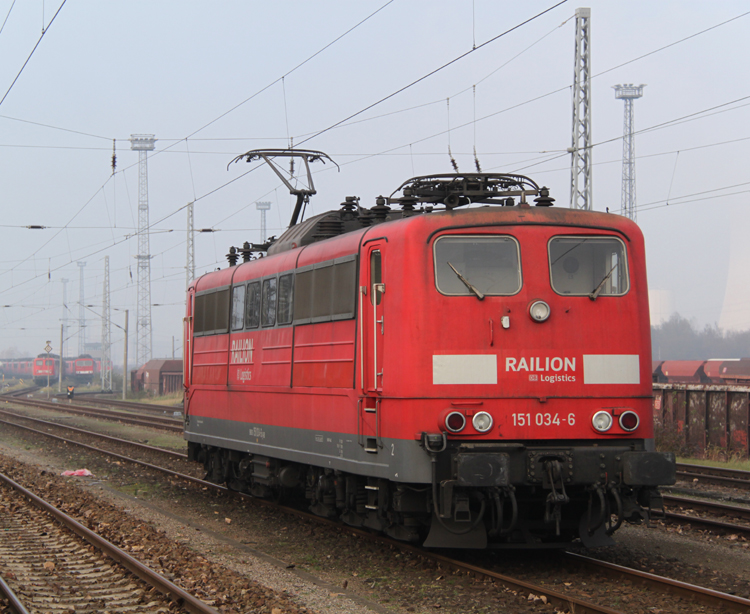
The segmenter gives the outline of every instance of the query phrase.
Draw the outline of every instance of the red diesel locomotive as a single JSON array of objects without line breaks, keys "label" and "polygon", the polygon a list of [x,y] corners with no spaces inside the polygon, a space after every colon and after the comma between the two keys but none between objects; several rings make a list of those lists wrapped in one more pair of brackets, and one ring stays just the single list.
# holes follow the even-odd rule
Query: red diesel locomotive
[{"label": "red diesel locomotive", "polygon": [[[413,178],[367,211],[351,196],[340,209],[296,223],[300,210],[314,190],[297,190],[298,201],[290,228],[273,244],[230,249],[230,267],[197,278],[189,287],[185,325],[185,434],[190,458],[204,463],[209,479],[264,498],[295,487],[305,492],[313,512],[430,546],[469,548],[560,545],[579,537],[587,546],[611,543],[610,535],[625,521],[640,521],[651,506],[661,505],[658,485],[675,483],[674,455],[653,451],[650,333],[643,237],[635,222],[613,214],[553,208],[548,191],[523,176],[481,173]],[[324,155],[319,152],[293,152],[307,162]],[[245,153],[245,159],[272,158],[267,151]],[[252,250],[266,249],[267,256],[252,260]]]}]

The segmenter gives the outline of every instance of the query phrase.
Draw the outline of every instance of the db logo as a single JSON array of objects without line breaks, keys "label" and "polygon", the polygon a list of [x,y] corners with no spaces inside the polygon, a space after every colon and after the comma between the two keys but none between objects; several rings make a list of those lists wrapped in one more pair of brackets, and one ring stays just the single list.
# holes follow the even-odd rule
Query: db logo
[{"label": "db logo", "polygon": [[538,381],[538,375],[536,374],[530,374],[529,377],[529,381],[534,381],[534,382]]}]

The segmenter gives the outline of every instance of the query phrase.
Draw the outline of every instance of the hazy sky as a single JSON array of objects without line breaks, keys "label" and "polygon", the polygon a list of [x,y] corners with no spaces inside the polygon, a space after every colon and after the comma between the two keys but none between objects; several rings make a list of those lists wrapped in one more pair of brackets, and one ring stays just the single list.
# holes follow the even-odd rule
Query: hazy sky
[{"label": "hazy sky", "polygon": [[[130,309],[131,355],[135,355],[138,154],[130,149],[130,134],[154,134],[158,140],[148,163],[151,234],[154,357],[171,355],[173,338],[180,354],[186,255],[186,203],[195,200],[195,227],[217,230],[196,235],[197,273],[225,266],[228,246],[261,240],[255,201],[271,201],[268,234],[280,234],[289,221],[292,200],[270,169],[227,163],[247,149],[288,146],[289,141],[327,152],[341,167],[317,166],[313,214],[337,207],[347,195],[358,195],[366,207],[413,175],[450,172],[449,146],[462,171],[474,171],[474,148],[485,171],[523,173],[550,187],[557,206],[569,206],[573,63],[576,7],[590,5],[593,73],[594,208],[619,211],[621,197],[623,102],[615,99],[613,84],[646,84],[643,97],[635,103],[635,129],[659,127],[636,136],[638,221],[647,237],[649,286],[668,295],[673,310],[701,325],[719,323],[727,286],[732,236],[747,241],[750,216],[748,201],[750,13],[750,2],[600,0],[563,4],[335,128],[319,133],[556,4],[553,0],[509,3],[495,0],[260,2],[68,0],[50,26],[61,1],[0,0],[0,67],[0,96],[5,95],[47,26],[48,30],[0,107],[0,202],[0,351],[12,347],[27,355],[41,352],[48,338],[59,348],[63,279],[67,277],[71,352],[76,352],[80,261],[84,261],[87,341],[99,341],[104,257],[109,255],[113,309]],[[728,293],[733,315],[750,328],[750,299]],[[747,267],[734,265],[730,287],[748,283]],[[122,354],[122,331],[113,328],[114,357]],[[113,139],[117,156],[117,173],[111,171]],[[124,312],[113,311],[113,320],[122,326]]]}]

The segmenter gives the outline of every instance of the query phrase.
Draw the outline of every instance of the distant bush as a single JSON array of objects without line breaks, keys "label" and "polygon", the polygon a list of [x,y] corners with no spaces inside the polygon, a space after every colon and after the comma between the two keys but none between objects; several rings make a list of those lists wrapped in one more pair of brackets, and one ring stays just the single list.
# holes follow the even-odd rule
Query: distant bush
[{"label": "distant bush", "polygon": [[706,325],[703,330],[697,330],[691,321],[675,313],[668,320],[659,326],[655,326],[651,328],[652,344],[652,354],[653,360],[704,360],[712,358],[737,358],[750,357],[750,330],[742,331],[725,331],[717,326]]}]

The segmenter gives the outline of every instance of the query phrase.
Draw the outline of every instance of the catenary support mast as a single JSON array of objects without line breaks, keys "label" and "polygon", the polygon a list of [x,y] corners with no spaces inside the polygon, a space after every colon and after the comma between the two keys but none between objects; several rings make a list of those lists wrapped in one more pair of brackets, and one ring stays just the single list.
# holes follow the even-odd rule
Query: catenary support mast
[{"label": "catenary support mast", "polygon": [[78,339],[79,343],[78,350],[79,357],[85,353],[86,340],[85,329],[86,331],[85,310],[84,271],[87,262],[77,262],[80,271],[79,280],[79,334]]},{"label": "catenary support mast", "polygon": [[104,275],[103,294],[102,317],[102,340],[101,363],[101,383],[102,391],[112,391],[111,331],[110,288],[109,260],[109,256],[105,256],[104,261]]},{"label": "catenary support mast", "polygon": [[186,291],[190,283],[195,277],[195,250],[194,213],[194,202],[189,202],[187,206],[187,250],[186,273]]},{"label": "catenary support mast", "polygon": [[[67,291],[67,285],[70,280],[63,278],[61,281],[63,285],[63,299],[62,326],[62,336],[63,340],[67,340],[68,324],[68,314]],[[61,358],[64,358],[63,347],[61,347]]]},{"label": "catenary support mast", "polygon": [[575,67],[574,74],[573,95],[572,145],[568,150],[571,154],[571,190],[570,207],[576,209],[592,210],[592,148],[591,123],[591,67],[590,44],[590,8],[577,8],[576,15]]}]

